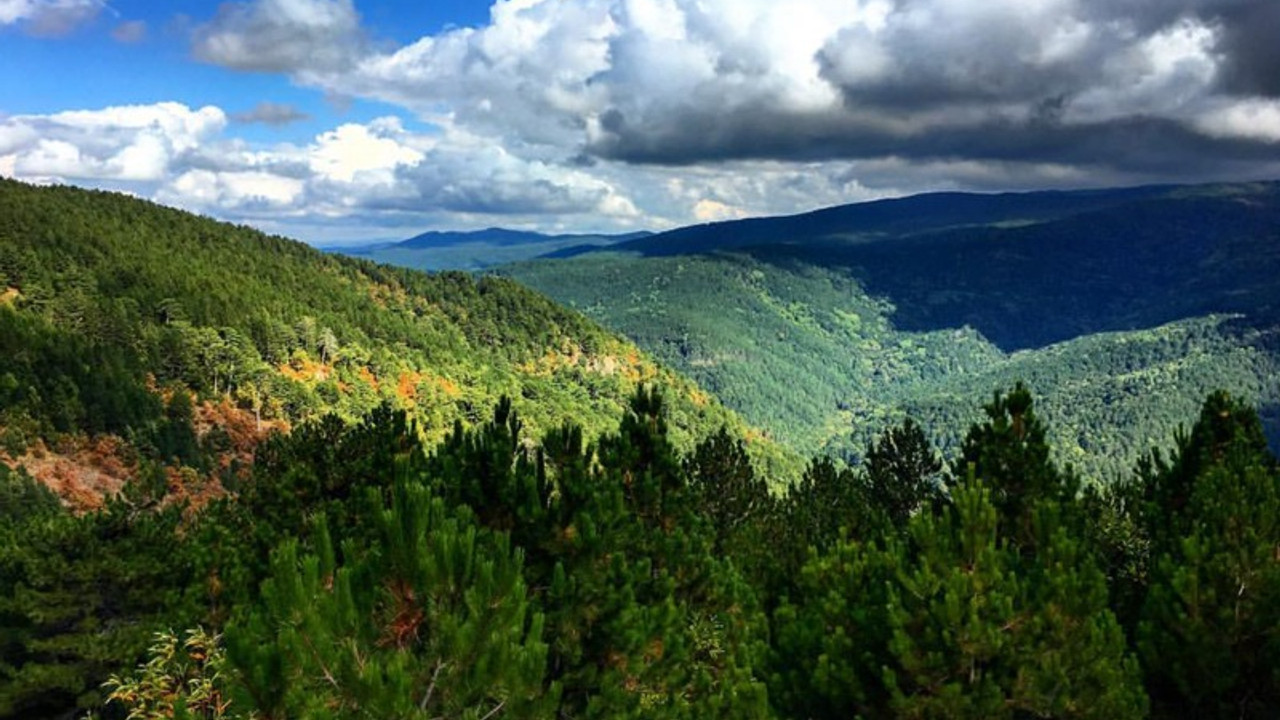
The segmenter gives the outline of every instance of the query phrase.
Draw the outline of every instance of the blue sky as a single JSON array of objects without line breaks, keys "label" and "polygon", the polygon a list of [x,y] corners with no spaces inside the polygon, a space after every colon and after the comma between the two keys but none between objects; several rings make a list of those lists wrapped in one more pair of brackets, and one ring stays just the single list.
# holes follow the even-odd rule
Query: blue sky
[{"label": "blue sky", "polygon": [[[216,15],[221,2],[116,0],[84,3],[95,8],[92,16],[56,34],[22,32],[22,27],[0,28],[0,42],[5,60],[0,65],[0,114],[50,114],[63,110],[175,101],[194,107],[212,104],[231,111],[247,111],[263,100],[294,106],[310,118],[283,126],[247,125],[236,134],[257,141],[304,141],[343,122],[363,122],[397,112],[409,120],[412,116],[384,103],[347,97],[342,104],[327,101],[323,93],[296,85],[284,74],[240,72],[193,60],[190,37],[193,28]],[[490,4],[483,0],[456,2],[412,1],[372,3],[360,8],[362,22],[372,37],[403,45],[449,28],[482,25],[488,18]],[[123,41],[112,36],[127,27],[139,28],[140,37]]]},{"label": "blue sky", "polygon": [[274,0],[143,2],[139,0],[0,0],[0,175],[115,189],[317,243],[404,237],[428,229],[504,226],[551,231],[624,231],[768,214],[938,189],[997,190],[1280,178],[1280,4],[1270,0],[1189,0],[1179,3],[1118,3],[1107,0],[520,0],[485,2]]}]

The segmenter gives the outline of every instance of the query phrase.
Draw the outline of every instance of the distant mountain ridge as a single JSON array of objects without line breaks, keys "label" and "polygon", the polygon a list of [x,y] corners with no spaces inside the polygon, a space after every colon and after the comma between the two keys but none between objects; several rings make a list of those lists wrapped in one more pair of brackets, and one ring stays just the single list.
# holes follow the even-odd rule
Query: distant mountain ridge
[{"label": "distant mountain ridge", "polygon": [[493,227],[474,231],[428,231],[404,240],[395,242],[378,242],[363,246],[331,247],[326,251],[424,270],[481,270],[492,266],[556,253],[569,249],[579,252],[645,239],[652,233],[641,231],[619,234],[552,234]]},{"label": "distant mountain ridge", "polygon": [[1163,197],[1181,186],[1162,185],[1117,189],[988,193],[936,192],[835,206],[792,215],[760,217],[721,221],[678,228],[619,243],[611,249],[654,255],[684,254],[804,241],[833,237],[872,239],[903,236],[961,226],[982,225],[1001,222],[1037,222],[1141,200]]},{"label": "distant mountain ridge", "polygon": [[[561,258],[606,250],[637,253],[649,257],[742,252],[773,265],[803,264],[842,269],[857,278],[871,294],[886,298],[898,308],[894,320],[900,328],[920,331],[971,324],[1006,351],[1038,347],[1095,332],[1143,328],[1213,312],[1239,312],[1262,321],[1280,320],[1280,233],[1280,181],[1265,182],[994,194],[938,193],[834,207],[793,216],[746,219],[680,228],[604,248],[589,248],[553,256]],[[998,310],[986,300],[1002,292],[1027,300]]]},{"label": "distant mountain ridge", "polygon": [[531,231],[514,230],[498,227],[491,227],[473,231],[428,231],[394,244],[395,247],[408,248],[426,248],[443,247],[478,242],[482,242],[502,246],[510,246],[553,241],[570,241],[581,244],[588,244],[593,241],[608,244],[621,243],[645,238],[653,233],[645,231],[617,234],[579,233],[548,234]]}]

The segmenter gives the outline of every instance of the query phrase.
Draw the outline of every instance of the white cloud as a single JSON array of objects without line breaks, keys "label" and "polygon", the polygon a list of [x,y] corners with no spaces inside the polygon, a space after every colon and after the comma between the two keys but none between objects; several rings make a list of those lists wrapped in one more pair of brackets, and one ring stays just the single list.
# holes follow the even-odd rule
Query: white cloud
[{"label": "white cloud", "polygon": [[1225,105],[1205,112],[1197,121],[1198,126],[1207,134],[1223,137],[1248,138],[1270,143],[1280,143],[1280,101],[1273,100],[1251,99]]},{"label": "white cloud", "polygon": [[712,222],[742,218],[748,216],[748,212],[741,208],[730,206],[718,201],[704,198],[695,203],[692,212],[694,218],[700,222]]},{"label": "white cloud", "polygon": [[535,224],[550,214],[561,216],[553,222],[634,228],[644,220],[633,202],[611,183],[584,170],[521,158],[482,138],[444,126],[429,132],[410,132],[397,117],[385,117],[362,124],[349,123],[319,134],[308,143],[253,146],[224,133],[230,127],[225,112],[215,107],[192,109],[174,102],[153,105],[70,111],[47,115],[23,115],[0,119],[0,166],[19,178],[44,182],[71,182],[125,189],[166,203],[235,220],[281,229],[279,223],[294,219],[300,227],[319,218],[376,226]]},{"label": "white cloud", "polygon": [[165,185],[157,192],[157,199],[171,204],[198,210],[234,213],[238,211],[257,212],[272,212],[291,209],[303,195],[304,183],[299,180],[257,171],[216,172],[207,170],[188,170]]},{"label": "white cloud", "polygon": [[33,0],[0,0],[0,24],[11,24],[28,17],[35,12],[36,2]]},{"label": "white cloud", "polygon": [[358,124],[346,124],[319,136],[310,155],[310,168],[315,175],[323,179],[351,183],[359,176],[384,184],[391,181],[398,167],[414,165],[423,159],[423,152],[402,143],[397,137],[406,135],[398,120],[391,118],[367,126]]},{"label": "white cloud", "polygon": [[15,154],[15,172],[20,176],[30,176],[153,182],[162,180],[176,160],[222,130],[226,124],[226,116],[220,109],[210,106],[194,110],[176,102],[143,106],[120,106],[88,111],[69,111],[48,115],[18,115],[0,120],[0,150]]},{"label": "white cloud", "polygon": [[65,35],[96,17],[104,5],[104,0],[0,0],[0,26],[18,24],[25,33],[38,36],[55,37]]}]

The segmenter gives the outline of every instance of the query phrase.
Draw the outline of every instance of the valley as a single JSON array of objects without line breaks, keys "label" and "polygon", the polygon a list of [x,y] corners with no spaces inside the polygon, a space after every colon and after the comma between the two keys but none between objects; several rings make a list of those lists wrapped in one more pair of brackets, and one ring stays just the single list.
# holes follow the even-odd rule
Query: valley
[{"label": "valley", "polygon": [[[954,456],[962,429],[991,390],[1024,379],[1037,395],[1053,428],[1057,456],[1100,482],[1131,466],[1141,454],[1167,442],[1185,414],[1211,388],[1225,388],[1267,409],[1280,403],[1276,330],[1280,322],[1280,189],[1264,184],[1030,194],[925,196],[831,209],[794,217],[748,220],[682,229],[602,250],[514,265],[500,270],[615,329],[711,390],[744,417],[808,452],[829,452],[856,462],[874,436],[907,414],[916,417],[948,456]],[[1272,439],[1280,437],[1280,426],[1267,424]]]}]

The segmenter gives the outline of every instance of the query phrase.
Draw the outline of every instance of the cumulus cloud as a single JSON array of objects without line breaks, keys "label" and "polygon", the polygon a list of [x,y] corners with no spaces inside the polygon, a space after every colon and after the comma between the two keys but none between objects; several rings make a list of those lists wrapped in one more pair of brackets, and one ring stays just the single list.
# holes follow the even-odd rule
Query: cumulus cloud
[{"label": "cumulus cloud", "polygon": [[330,72],[343,69],[361,52],[364,43],[358,15],[351,0],[257,0],[253,2],[231,2],[223,4],[215,19],[195,29],[193,51],[199,60],[240,70],[264,72],[292,72],[306,75],[315,72]]},{"label": "cumulus cloud", "polygon": [[509,0],[496,3],[485,27],[452,29],[391,51],[366,50],[339,71],[312,73],[301,79],[331,92],[401,104],[428,120],[441,116],[524,157],[553,162],[611,161],[633,166],[717,164],[748,160],[796,162],[905,160],[926,163],[989,162],[993,171],[1025,176],[1018,168],[1074,167],[1134,180],[1206,177],[1250,167],[1274,168],[1280,153],[1269,129],[1252,126],[1252,118],[1267,123],[1277,109],[1280,4],[1263,0],[878,0]]},{"label": "cumulus cloud", "polygon": [[86,111],[70,111],[47,115],[18,115],[0,120],[0,154],[14,155],[15,174],[21,177],[53,177],[156,182],[164,178],[172,162],[224,128],[227,119],[220,109],[210,106],[194,110],[177,103],[161,103],[147,106],[122,106]]},{"label": "cumulus cloud", "polygon": [[288,104],[263,101],[248,111],[234,114],[231,117],[234,122],[251,124],[257,123],[275,126],[282,126],[309,119],[309,115]]},{"label": "cumulus cloud", "polygon": [[68,34],[97,16],[104,5],[103,0],[0,0],[0,26],[17,24],[24,33],[41,37],[58,37]]},{"label": "cumulus cloud", "polygon": [[424,132],[411,131],[395,116],[363,123],[348,123],[321,133],[305,144],[281,143],[257,147],[228,135],[227,113],[213,106],[195,109],[176,103],[0,117],[0,171],[23,179],[46,182],[72,182],[126,190],[176,206],[285,231],[280,222],[302,226],[311,221],[358,222],[368,228],[436,225],[455,226],[532,223],[553,213],[562,221],[633,228],[642,220],[633,202],[608,182],[577,169],[521,159],[484,140],[446,127]]}]

